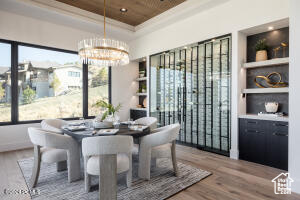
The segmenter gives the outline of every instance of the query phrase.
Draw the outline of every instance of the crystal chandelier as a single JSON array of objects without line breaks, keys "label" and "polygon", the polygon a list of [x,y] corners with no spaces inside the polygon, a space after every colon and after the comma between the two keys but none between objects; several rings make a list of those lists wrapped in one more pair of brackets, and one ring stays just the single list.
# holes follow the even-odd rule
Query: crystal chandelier
[{"label": "crystal chandelier", "polygon": [[100,66],[117,66],[124,65],[129,63],[129,49],[128,45],[124,42],[106,38],[106,0],[104,0],[104,37],[102,38],[95,38],[85,39],[79,42],[78,45],[78,49],[79,55],[82,60],[87,60],[92,64]]}]

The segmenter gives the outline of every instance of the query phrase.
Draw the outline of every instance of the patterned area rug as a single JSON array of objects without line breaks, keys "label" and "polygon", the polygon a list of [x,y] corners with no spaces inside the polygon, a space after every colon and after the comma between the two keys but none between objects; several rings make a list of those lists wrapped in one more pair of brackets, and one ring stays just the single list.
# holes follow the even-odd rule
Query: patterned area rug
[{"label": "patterned area rug", "polygon": [[[127,189],[125,174],[118,174],[118,200],[129,200],[133,199],[144,200],[157,200],[166,199],[209,176],[212,173],[178,162],[178,165],[180,176],[175,178],[170,159],[160,159],[156,167],[152,166],[151,169],[151,180],[149,181],[138,179],[137,174],[138,165],[137,158],[133,158],[133,182],[131,187]],[[32,195],[32,199],[37,200],[94,200],[98,199],[98,187],[95,186],[93,191],[86,193],[84,189],[84,179],[71,183],[69,183],[67,179],[67,171],[57,172],[55,164],[50,164],[42,163],[38,183],[36,189],[39,190],[39,194]],[[26,182],[28,186],[30,178],[33,164],[33,158],[26,158],[28,159],[19,160],[18,162]],[[98,177],[92,177],[92,184],[97,185],[98,181]]]}]

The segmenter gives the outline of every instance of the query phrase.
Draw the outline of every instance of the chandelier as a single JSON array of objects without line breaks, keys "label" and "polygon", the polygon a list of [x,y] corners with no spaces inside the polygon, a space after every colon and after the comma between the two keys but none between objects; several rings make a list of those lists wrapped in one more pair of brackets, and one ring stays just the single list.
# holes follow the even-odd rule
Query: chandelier
[{"label": "chandelier", "polygon": [[78,45],[78,49],[79,55],[81,60],[87,60],[92,64],[100,66],[117,66],[124,65],[129,63],[129,46],[124,42],[116,40],[106,38],[106,0],[104,0],[104,37],[102,38],[97,38],[99,37],[93,38],[85,39],[79,42]]}]

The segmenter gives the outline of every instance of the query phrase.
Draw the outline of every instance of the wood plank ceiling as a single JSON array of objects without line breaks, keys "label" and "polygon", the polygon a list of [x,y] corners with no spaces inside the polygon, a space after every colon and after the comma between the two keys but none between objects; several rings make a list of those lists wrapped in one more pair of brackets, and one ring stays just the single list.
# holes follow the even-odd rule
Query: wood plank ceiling
[{"label": "wood plank ceiling", "polygon": [[[134,26],[136,26],[164,12],[180,4],[187,0],[106,0],[106,16],[115,20]],[[103,15],[103,0],[55,0],[78,8],[88,11],[101,15]],[[121,12],[120,9],[122,8],[126,8],[128,12]]]}]

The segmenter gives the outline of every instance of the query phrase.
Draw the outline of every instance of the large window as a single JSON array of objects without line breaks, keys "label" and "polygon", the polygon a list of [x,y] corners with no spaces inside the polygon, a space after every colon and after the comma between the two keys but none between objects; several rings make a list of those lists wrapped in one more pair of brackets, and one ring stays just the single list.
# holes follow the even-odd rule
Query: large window
[{"label": "large window", "polygon": [[102,99],[109,102],[109,69],[104,67],[90,66],[81,62],[76,52],[32,45],[9,41],[0,42],[0,124],[12,124],[35,121],[52,118],[74,119],[82,117],[88,118],[99,114],[99,110],[92,106],[96,101]]},{"label": "large window", "polygon": [[18,83],[19,121],[38,120],[49,118],[68,118],[81,117],[83,116],[82,107],[82,80],[80,75],[82,72],[82,65],[78,61],[78,55],[72,53],[68,53],[31,47],[19,45]]},{"label": "large window", "polygon": [[90,65],[89,66],[89,73],[88,78],[89,76],[88,89],[88,107],[89,115],[92,116],[96,116],[100,114],[100,109],[97,108],[93,106],[98,100],[103,100],[108,101],[109,99],[109,85],[108,68],[104,67],[100,68],[96,66]]},{"label": "large window", "polygon": [[0,121],[3,122],[7,122],[11,121],[11,45],[7,43],[1,43],[0,41]]}]

